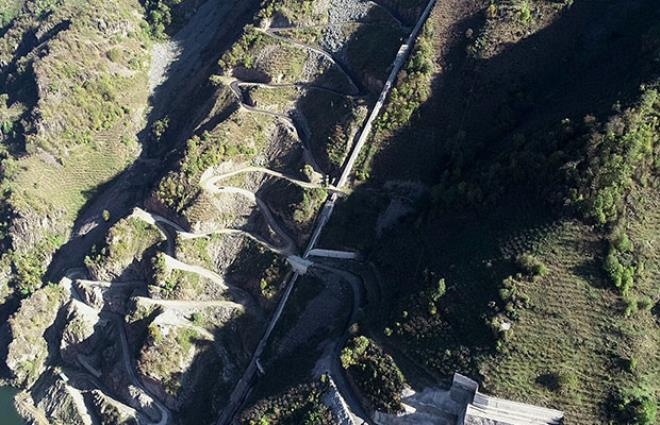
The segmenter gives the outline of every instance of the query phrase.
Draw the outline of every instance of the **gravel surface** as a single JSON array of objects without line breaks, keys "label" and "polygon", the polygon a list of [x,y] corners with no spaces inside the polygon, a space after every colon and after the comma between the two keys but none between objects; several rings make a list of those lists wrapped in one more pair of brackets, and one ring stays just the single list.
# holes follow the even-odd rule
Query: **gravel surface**
[{"label": "gravel surface", "polygon": [[325,48],[333,52],[337,52],[343,47],[345,40],[343,28],[345,23],[357,21],[366,17],[373,4],[365,1],[355,0],[332,0],[328,11],[329,15],[328,27],[325,33],[323,42]]},{"label": "gravel surface", "polygon": [[[237,0],[208,0],[201,5],[188,23],[170,41],[154,44],[152,51],[152,60],[149,75],[149,87],[152,95],[153,115],[159,117],[170,105],[170,100],[176,95],[180,88],[188,82],[205,62],[203,58],[207,49],[212,47],[215,36],[224,24],[225,17],[235,4]],[[232,26],[232,21],[227,24]]]}]

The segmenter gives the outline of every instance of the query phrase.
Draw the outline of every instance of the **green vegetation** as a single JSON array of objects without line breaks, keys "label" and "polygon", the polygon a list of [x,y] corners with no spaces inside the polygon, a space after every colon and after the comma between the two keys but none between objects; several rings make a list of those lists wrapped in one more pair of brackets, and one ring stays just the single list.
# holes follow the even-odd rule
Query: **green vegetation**
[{"label": "green vegetation", "polygon": [[202,174],[210,168],[230,159],[248,159],[256,154],[266,144],[266,135],[273,124],[273,120],[260,115],[237,111],[210,132],[205,132],[199,136],[194,136],[187,141],[187,147],[177,169],[169,172],[165,178],[161,180],[157,192],[158,200],[166,206],[180,213],[192,204],[199,192],[199,185]]},{"label": "green vegetation", "polygon": [[251,26],[247,26],[244,30],[244,32],[240,39],[232,46],[232,49],[223,55],[219,62],[221,69],[228,70],[240,65],[244,66],[247,68],[252,68],[252,61],[250,58],[250,52],[262,46],[264,42],[265,35]]},{"label": "green vegetation", "polygon": [[209,238],[204,238],[184,239],[177,236],[176,249],[177,258],[189,264],[195,264],[209,269],[213,269],[213,259],[210,250],[213,246],[214,242],[222,239],[220,235],[215,235]]},{"label": "green vegetation", "polygon": [[42,286],[42,277],[46,270],[46,265],[50,259],[49,253],[53,252],[63,244],[63,239],[57,235],[47,235],[44,239],[40,241],[29,250],[18,255],[14,255],[10,251],[7,258],[11,258],[14,271],[14,278],[13,282],[14,286],[22,296],[28,296]]},{"label": "green vegetation", "polygon": [[18,15],[24,2],[23,0],[2,0],[0,3],[0,31],[9,24]]},{"label": "green vegetation", "polygon": [[0,126],[2,145],[0,149],[2,192],[0,237],[10,246],[2,247],[3,255],[13,263],[13,287],[26,294],[41,286],[42,275],[53,253],[67,239],[77,213],[93,194],[95,189],[121,172],[138,153],[135,135],[142,125],[143,116],[138,113],[147,103],[146,67],[149,45],[140,28],[139,5],[127,0],[110,3],[101,1],[80,2],[64,0],[31,2],[9,1],[1,2],[0,59],[4,64],[17,64],[4,67],[0,76],[3,82],[0,92]]},{"label": "green vegetation", "polygon": [[616,419],[622,423],[633,425],[652,425],[656,423],[658,410],[657,396],[653,391],[648,388],[641,387],[630,390],[618,395],[618,398],[615,413]]},{"label": "green vegetation", "polygon": [[295,207],[293,218],[297,223],[306,223],[313,219],[320,208],[327,198],[328,195],[326,190],[319,188],[312,189],[307,189],[302,192],[302,200]]},{"label": "green vegetation", "polygon": [[137,365],[138,369],[141,373],[162,383],[167,394],[173,397],[177,397],[182,389],[183,380],[194,353],[201,348],[200,338],[195,330],[188,328],[180,328],[172,327],[162,328],[158,325],[152,323],[149,327],[147,342],[141,349]]},{"label": "green vegetation", "polygon": [[261,19],[266,19],[273,18],[277,16],[281,16],[289,22],[296,22],[302,26],[310,23],[324,25],[327,20],[327,15],[322,13],[314,13],[315,9],[314,0],[264,0],[259,15]]},{"label": "green vegetation", "polygon": [[166,261],[163,253],[159,252],[152,260],[151,291],[165,299],[173,299],[188,300],[199,299],[200,295],[204,293],[205,279],[197,274],[176,269],[171,269],[167,267]]},{"label": "green vegetation", "polygon": [[432,21],[428,21],[424,27],[417,41],[409,59],[403,69],[397,77],[396,85],[392,90],[383,114],[378,118],[377,130],[393,131],[408,124],[412,115],[429,96],[431,78],[434,71],[433,57],[434,53],[433,46],[433,40],[434,34]]},{"label": "green vegetation", "polygon": [[397,77],[396,84],[391,91],[383,112],[378,118],[374,127],[375,132],[371,141],[361,155],[356,172],[356,177],[361,180],[367,180],[372,160],[387,139],[391,138],[394,132],[407,125],[414,113],[430,96],[430,83],[434,71],[433,58],[434,51],[433,42],[433,21],[428,20],[416,42],[410,57],[403,69]]},{"label": "green vegetation", "polygon": [[167,28],[171,25],[173,20],[172,13],[172,9],[178,5],[181,4],[182,0],[145,0],[144,5],[152,36],[158,39],[161,39],[165,37]]},{"label": "green vegetation", "polygon": [[[658,169],[660,122],[657,88],[657,29],[657,5],[651,5],[616,26],[599,14],[599,8],[585,2],[579,12],[564,7],[568,3],[533,1],[493,1],[483,17],[477,11],[473,21],[436,16],[449,40],[435,40],[428,61],[440,64],[435,91],[390,131],[383,125],[378,131],[389,136],[364,158],[358,177],[371,177],[335,210],[326,245],[360,247],[381,272],[382,312],[371,332],[383,336],[384,347],[413,361],[419,368],[443,380],[457,371],[482,380],[483,391],[514,400],[565,410],[567,423],[653,423],[660,371],[656,353],[660,344],[657,331],[658,275]],[[618,48],[640,47],[626,53],[629,66],[596,73],[589,70],[604,67],[610,49],[580,48],[569,58],[561,55],[574,47],[576,21],[593,30],[618,31],[629,36]],[[417,179],[433,186],[430,199],[421,198],[413,211],[378,236],[376,224],[394,200],[388,185],[396,179]],[[608,75],[607,82],[588,89],[581,84],[545,70],[551,67],[588,73],[584,83]],[[541,57],[553,48],[558,56],[544,62]],[[433,297],[441,275],[447,282]],[[628,84],[627,72],[634,72],[635,83]],[[431,75],[424,86],[430,90]],[[567,62],[552,62],[562,56]],[[553,98],[552,108],[544,101]]]},{"label": "green vegetation", "polygon": [[586,124],[594,128],[587,137],[586,145],[582,152],[586,155],[580,172],[575,172],[575,186],[571,189],[570,198],[580,209],[587,218],[595,220],[598,224],[610,224],[616,222],[624,205],[625,194],[630,191],[635,179],[645,181],[656,166],[654,159],[658,148],[658,134],[660,127],[658,116],[660,112],[660,96],[656,90],[650,89],[644,91],[637,107],[628,109],[610,119],[605,126],[598,126],[589,119]]},{"label": "green vegetation", "polygon": [[404,377],[390,356],[386,354],[371,340],[363,336],[359,336],[350,340],[342,351],[341,356],[342,367],[347,370],[352,379],[369,402],[375,409],[389,413],[397,413],[402,411],[401,394],[405,385]]},{"label": "green vegetation", "polygon": [[8,349],[7,365],[14,374],[16,385],[33,384],[44,370],[46,361],[49,353],[48,344],[44,337],[47,330],[53,325],[60,307],[62,306],[68,296],[61,287],[54,285],[49,285],[37,291],[29,298],[23,301],[20,310],[8,322],[13,339]]},{"label": "green vegetation", "polygon": [[252,87],[249,91],[248,96],[253,106],[263,109],[279,113],[284,113],[292,109],[298,96],[298,90],[294,87],[279,87],[275,88],[259,87]]},{"label": "green vegetation", "polygon": [[219,62],[220,68],[226,72],[235,68],[243,68],[256,71],[279,83],[294,83],[304,81],[303,71],[304,65],[308,58],[308,54],[305,49],[276,39],[257,29],[252,26],[247,26],[238,42],[233,45],[232,49],[223,55]]},{"label": "green vegetation", "polygon": [[327,389],[327,384],[319,383],[303,384],[290,388],[281,394],[269,397],[260,401],[242,413],[240,420],[242,424],[251,425],[328,425],[333,423],[331,412],[320,400]]},{"label": "green vegetation", "polygon": [[638,266],[632,253],[633,249],[627,235],[620,230],[618,234],[613,236],[613,240],[610,241],[607,255],[604,262],[604,268],[613,285],[625,296],[629,294],[632,287],[635,275],[637,274]]},{"label": "green vegetation", "polygon": [[106,237],[105,245],[85,259],[85,264],[92,274],[102,280],[111,280],[127,273],[129,269],[134,274],[133,278],[144,275],[144,270],[149,264],[143,264],[143,260],[148,259],[155,247],[163,238],[158,229],[154,226],[136,218],[129,217],[121,220],[111,227]]},{"label": "green vegetation", "polygon": [[186,24],[187,20],[197,9],[201,2],[197,0],[140,0],[144,8],[146,21],[149,25],[148,29],[151,37],[156,40],[163,40],[173,35]]},{"label": "green vegetation", "polygon": [[539,276],[544,276],[547,272],[547,267],[538,259],[532,255],[528,254],[521,254],[517,259],[517,263],[522,270],[529,275],[534,277]]}]

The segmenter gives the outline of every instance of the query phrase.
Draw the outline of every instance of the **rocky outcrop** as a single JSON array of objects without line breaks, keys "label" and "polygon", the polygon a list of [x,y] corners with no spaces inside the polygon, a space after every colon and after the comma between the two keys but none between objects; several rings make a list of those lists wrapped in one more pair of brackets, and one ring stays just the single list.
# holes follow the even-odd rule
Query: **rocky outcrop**
[{"label": "rocky outcrop", "polygon": [[9,347],[6,363],[14,376],[14,384],[21,386],[31,386],[46,368],[46,361],[48,357],[48,343],[44,336],[49,328],[55,323],[59,310],[69,295],[68,290],[59,286],[50,285],[38,290],[29,298],[23,301],[18,311],[9,319],[8,324],[13,339]]},{"label": "rocky outcrop", "polygon": [[109,322],[100,318],[97,311],[86,305],[76,300],[72,300],[68,305],[66,312],[66,324],[64,328],[60,342],[60,352],[63,361],[67,364],[75,366],[79,365],[96,375],[100,373],[94,373],[95,367],[91,359],[99,344],[100,340],[104,338]]},{"label": "rocky outcrop", "polygon": [[202,341],[196,331],[174,326],[152,324],[149,329],[150,334],[140,353],[137,369],[145,386],[169,408],[179,410],[191,396],[191,391],[200,375],[200,371],[207,368],[198,360],[205,357],[203,353],[209,344]]},{"label": "rocky outcrop", "polygon": [[93,406],[94,412],[99,420],[99,425],[139,425],[138,417],[138,413],[134,410],[119,402],[109,397],[99,390],[94,390],[84,395],[89,404]]},{"label": "rocky outcrop", "polygon": [[42,382],[32,392],[32,396],[35,406],[47,416],[52,424],[83,425],[91,425],[94,423],[92,418],[88,413],[82,392],[67,384],[68,379],[63,375],[51,371],[44,377]]}]

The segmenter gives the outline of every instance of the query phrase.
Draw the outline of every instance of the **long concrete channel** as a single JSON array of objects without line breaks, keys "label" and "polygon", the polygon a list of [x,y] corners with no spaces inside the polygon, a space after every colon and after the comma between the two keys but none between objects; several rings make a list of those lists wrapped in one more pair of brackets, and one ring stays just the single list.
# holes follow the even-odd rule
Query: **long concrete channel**
[{"label": "long concrete channel", "polygon": [[[391,70],[380,94],[376,102],[363,126],[349,157],[344,166],[342,173],[334,186],[340,190],[346,185],[362,149],[368,140],[374,123],[380,112],[394,84],[396,78],[406,62],[419,35],[437,0],[430,0],[405,42],[398,51]],[[299,273],[293,273],[285,282],[285,289],[266,329],[252,356],[251,361],[233,390],[228,404],[222,412],[216,424],[221,425],[229,425],[240,407],[250,393],[258,371],[260,367],[259,361],[272,332],[279,320],[296,282],[300,276]],[[324,205],[316,222],[314,231],[305,251],[303,258],[307,258],[311,250],[314,249],[322,232],[332,215],[338,195],[334,192]]]}]

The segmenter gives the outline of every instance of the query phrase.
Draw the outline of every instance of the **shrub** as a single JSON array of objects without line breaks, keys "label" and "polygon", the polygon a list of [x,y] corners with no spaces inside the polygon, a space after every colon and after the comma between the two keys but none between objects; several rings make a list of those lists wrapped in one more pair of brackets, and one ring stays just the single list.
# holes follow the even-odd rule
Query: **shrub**
[{"label": "shrub", "polygon": [[160,141],[162,137],[166,131],[169,125],[169,118],[164,118],[159,120],[158,120],[153,123],[151,129],[151,134],[154,141]]},{"label": "shrub", "polygon": [[646,387],[640,387],[623,391],[618,394],[615,413],[619,423],[631,425],[651,425],[656,424],[657,414],[657,400],[652,390]]},{"label": "shrub", "polygon": [[121,61],[121,53],[119,49],[115,48],[112,49],[111,49],[106,53],[106,57],[111,61],[117,63]]},{"label": "shrub", "polygon": [[610,248],[610,249],[604,263],[604,268],[610,280],[616,288],[620,290],[623,295],[627,295],[632,287],[634,279],[635,271],[635,266],[623,264],[618,252],[614,249]]},{"label": "shrub", "polygon": [[374,342],[363,336],[359,336],[349,341],[346,347],[342,350],[340,358],[343,368],[347,370],[362,393],[375,409],[390,413],[395,413],[402,411],[401,394],[406,383],[403,376],[391,357],[383,352]]},{"label": "shrub", "polygon": [[241,414],[240,423],[248,425],[267,425],[271,424],[292,425],[323,425],[333,423],[332,415],[329,409],[322,403],[321,399],[327,388],[327,382],[322,379],[321,382],[300,385],[290,388],[283,393],[260,401]]},{"label": "shrub", "polygon": [[640,272],[641,264],[633,249],[633,245],[625,232],[619,228],[614,230],[610,239],[608,252],[604,262],[603,267],[613,285],[620,291],[622,295],[628,296],[634,282],[635,276]]},{"label": "shrub", "polygon": [[557,375],[557,381],[558,391],[560,394],[567,395],[575,394],[578,389],[579,385],[579,380],[577,376],[573,371],[566,370],[560,371]]},{"label": "shrub", "polygon": [[177,6],[182,3],[182,0],[145,0],[144,4],[147,20],[150,26],[152,38],[163,39],[175,20],[173,9]]},{"label": "shrub", "polygon": [[535,276],[544,276],[547,272],[547,267],[539,260],[535,257],[529,254],[522,254],[517,259],[517,263],[521,269],[530,275]]}]

